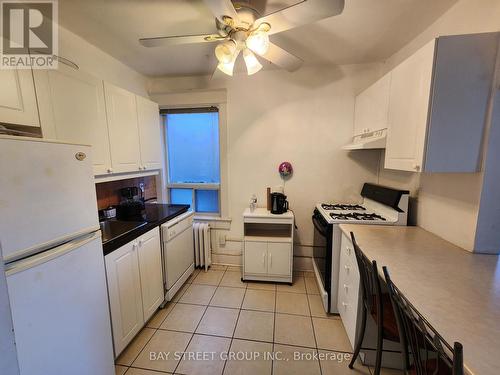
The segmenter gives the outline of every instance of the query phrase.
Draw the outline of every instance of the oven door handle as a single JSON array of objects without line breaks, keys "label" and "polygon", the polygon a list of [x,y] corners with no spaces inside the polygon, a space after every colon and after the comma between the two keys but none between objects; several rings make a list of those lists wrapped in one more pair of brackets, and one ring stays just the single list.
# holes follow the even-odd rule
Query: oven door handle
[{"label": "oven door handle", "polygon": [[324,230],[323,225],[322,227],[314,216],[313,215],[312,219],[314,226],[319,233],[324,237],[326,238],[327,236]]}]

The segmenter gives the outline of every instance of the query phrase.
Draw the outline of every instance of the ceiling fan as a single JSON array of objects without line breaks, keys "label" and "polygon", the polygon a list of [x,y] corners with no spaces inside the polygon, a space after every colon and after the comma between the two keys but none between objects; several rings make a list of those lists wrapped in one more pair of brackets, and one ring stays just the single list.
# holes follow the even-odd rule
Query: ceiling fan
[{"label": "ceiling fan", "polygon": [[217,69],[232,77],[236,59],[242,54],[249,75],[259,72],[262,66],[255,54],[274,64],[291,72],[297,70],[301,65],[303,61],[270,41],[269,36],[342,13],[344,6],[344,0],[295,0],[295,3],[275,12],[262,16],[260,15],[266,4],[266,0],[241,0],[237,1],[225,0],[202,0],[210,9],[215,17],[217,34],[208,34],[173,36],[166,36],[138,39],[144,47],[155,47],[185,44],[219,42],[215,48],[215,55],[218,61]]}]

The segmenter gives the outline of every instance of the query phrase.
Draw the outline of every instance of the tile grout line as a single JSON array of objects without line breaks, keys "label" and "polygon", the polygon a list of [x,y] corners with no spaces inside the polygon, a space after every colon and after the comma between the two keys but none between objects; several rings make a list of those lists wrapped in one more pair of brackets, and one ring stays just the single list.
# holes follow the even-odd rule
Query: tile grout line
[{"label": "tile grout line", "polygon": [[[271,363],[271,375],[273,375],[274,369],[274,360],[275,344],[275,340],[276,320],[277,300],[277,293],[278,293],[276,284],[274,284],[275,301],[274,302],[273,322],[273,328],[272,349],[273,357]],[[292,274],[292,284],[293,282],[293,272]]]},{"label": "tile grout line", "polygon": [[[307,295],[307,302],[309,310],[310,315],[310,319],[312,328],[313,335],[316,347],[315,349],[317,354],[319,355],[319,352],[317,340],[315,331],[313,318],[310,304],[308,294]],[[320,372],[321,375],[322,375],[322,369],[321,362],[318,358],[318,364]],[[305,283],[305,276],[304,278],[304,285]],[[307,291],[307,286],[306,288],[306,293]]]},{"label": "tile grout line", "polygon": [[[170,314],[177,303],[178,302],[173,302],[173,306],[171,310],[170,310],[162,321],[158,326],[158,328],[154,328],[145,326],[141,329],[141,333],[144,328],[154,329],[154,331],[150,338],[147,341],[128,367],[126,373],[131,368],[133,364],[137,359],[151,340],[160,328],[159,328],[161,325],[166,319]],[[179,296],[179,301],[186,292],[189,287],[186,287],[182,294],[182,295]]]},{"label": "tile grout line", "polygon": [[[241,299],[240,307],[238,311],[238,316],[234,327],[232,336],[230,342],[228,350],[228,352],[230,351],[234,340],[234,335],[237,327],[241,312],[244,300],[246,295],[247,289],[246,287],[244,293],[242,301]],[[226,368],[227,362],[227,357],[226,360],[224,362],[222,370],[221,375],[223,375]]]},{"label": "tile grout line", "polygon": [[[196,333],[196,331],[201,323],[203,319],[214,296],[227,270],[227,267],[226,267],[219,282],[216,287],[210,299],[205,307],[205,309],[202,316],[199,321],[194,330],[189,341],[184,349],[185,352],[191,343],[193,338]],[[182,360],[183,359],[179,360],[174,369],[172,373],[175,374],[182,361]]]}]

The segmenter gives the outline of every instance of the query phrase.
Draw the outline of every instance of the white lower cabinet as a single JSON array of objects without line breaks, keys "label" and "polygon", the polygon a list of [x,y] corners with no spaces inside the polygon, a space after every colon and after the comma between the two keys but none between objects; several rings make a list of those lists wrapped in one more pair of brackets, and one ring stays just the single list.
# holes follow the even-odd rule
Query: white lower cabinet
[{"label": "white lower cabinet", "polygon": [[291,277],[292,245],[290,242],[276,242],[248,241],[246,240],[244,244],[244,271],[245,275],[260,275],[266,277],[271,277],[275,276],[279,278],[287,278]]},{"label": "white lower cabinet", "polygon": [[267,269],[269,275],[288,276],[291,271],[291,261],[293,257],[292,252],[292,248],[291,243],[268,242],[267,247],[268,267],[268,271]]},{"label": "white lower cabinet", "polygon": [[160,242],[159,229],[157,228],[142,236],[138,241],[138,253],[142,295],[142,300],[144,321],[148,321],[154,313],[163,300],[163,291],[161,257],[161,246]]},{"label": "white lower cabinet", "polygon": [[163,300],[163,285],[159,228],[155,228],[134,240],[105,256],[106,272],[108,288],[115,356],[116,358],[130,342],[154,313]]},{"label": "white lower cabinet", "polygon": [[357,320],[359,307],[360,285],[360,277],[354,250],[351,240],[344,234],[342,234],[340,259],[339,270],[338,297],[338,309],[349,340],[353,348],[355,347]]},{"label": "white lower cabinet", "polygon": [[267,242],[245,241],[244,246],[244,269],[245,273],[257,274],[261,274],[263,275],[267,274]]}]

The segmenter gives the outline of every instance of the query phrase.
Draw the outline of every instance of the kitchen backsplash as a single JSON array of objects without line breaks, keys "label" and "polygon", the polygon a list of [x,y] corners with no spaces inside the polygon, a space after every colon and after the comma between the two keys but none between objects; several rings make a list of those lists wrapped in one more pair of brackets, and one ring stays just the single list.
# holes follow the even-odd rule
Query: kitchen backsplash
[{"label": "kitchen backsplash", "polygon": [[96,185],[96,189],[98,209],[104,209],[112,205],[116,205],[121,201],[120,190],[122,188],[134,186],[139,187],[140,182],[144,183],[145,190],[144,197],[146,199],[157,197],[156,182],[156,176],[144,176],[146,177],[131,178],[122,180],[98,183]]}]

